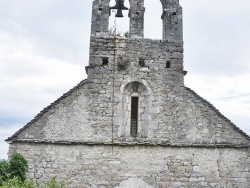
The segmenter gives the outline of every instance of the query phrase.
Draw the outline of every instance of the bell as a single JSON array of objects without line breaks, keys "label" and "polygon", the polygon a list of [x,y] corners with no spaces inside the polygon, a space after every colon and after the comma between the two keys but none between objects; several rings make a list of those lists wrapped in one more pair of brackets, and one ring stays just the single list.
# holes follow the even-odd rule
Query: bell
[{"label": "bell", "polygon": [[118,9],[116,14],[115,17],[124,17],[122,13],[122,9]]},{"label": "bell", "polygon": [[124,6],[124,0],[116,0],[116,5],[112,7],[109,8],[112,9],[117,9],[120,10],[118,9],[124,10],[128,10],[128,8]]}]

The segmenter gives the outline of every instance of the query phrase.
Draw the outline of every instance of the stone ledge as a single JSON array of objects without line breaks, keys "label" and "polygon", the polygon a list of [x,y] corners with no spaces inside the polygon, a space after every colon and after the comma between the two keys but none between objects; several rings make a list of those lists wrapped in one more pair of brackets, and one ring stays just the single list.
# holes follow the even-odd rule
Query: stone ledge
[{"label": "stone ledge", "polygon": [[171,143],[164,143],[136,142],[91,142],[71,141],[66,141],[42,140],[28,140],[30,139],[14,140],[13,138],[13,140],[9,142],[9,144],[14,143],[27,143],[42,144],[46,144],[65,145],[92,145],[90,146],[96,145],[123,146],[154,146],[173,147],[194,147],[201,148],[199,147],[206,148],[250,148],[250,145],[242,144],[224,144],[226,143],[221,144],[217,143],[218,144],[197,144],[195,143],[191,144],[179,143],[175,144]]}]

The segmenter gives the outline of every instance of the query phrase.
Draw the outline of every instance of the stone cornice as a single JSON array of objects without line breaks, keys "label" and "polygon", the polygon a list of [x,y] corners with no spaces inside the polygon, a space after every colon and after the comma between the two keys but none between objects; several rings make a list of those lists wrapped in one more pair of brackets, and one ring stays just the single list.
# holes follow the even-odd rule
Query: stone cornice
[{"label": "stone cornice", "polygon": [[53,140],[35,140],[25,139],[21,139],[19,140],[13,140],[8,142],[9,144],[16,143],[22,143],[45,144],[64,145],[89,145],[93,146],[94,145],[98,145],[121,146],[153,146],[172,147],[186,147],[205,148],[250,148],[250,144],[240,144],[222,143],[207,143],[209,144],[203,143],[204,144],[196,143],[189,143],[191,144],[183,143],[171,143],[159,142],[155,143],[153,142],[91,142],[73,141],[69,141],[57,140],[59,141]]}]

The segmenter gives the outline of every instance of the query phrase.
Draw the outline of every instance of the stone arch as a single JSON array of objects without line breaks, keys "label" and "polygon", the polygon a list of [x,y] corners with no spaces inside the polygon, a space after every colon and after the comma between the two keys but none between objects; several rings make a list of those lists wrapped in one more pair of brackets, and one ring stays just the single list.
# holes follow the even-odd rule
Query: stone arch
[{"label": "stone arch", "polygon": [[[124,17],[122,18],[117,18],[115,17],[117,10],[110,11],[111,15],[109,17],[109,30],[110,32],[114,32],[116,29],[116,34],[120,34],[122,36],[127,32],[129,32],[130,18],[128,16],[129,11],[127,10],[123,10],[122,12]],[[126,0],[125,1],[125,6],[130,9],[130,1]],[[110,0],[110,2],[109,6],[111,7],[115,5],[115,0]]]},{"label": "stone arch", "polygon": [[146,85],[141,82],[137,81],[133,81],[128,83],[124,86],[121,86],[121,110],[121,123],[118,134],[119,137],[129,139],[133,139],[133,138],[131,134],[131,101],[132,97],[138,97],[138,121],[137,134],[136,138],[147,138],[151,136],[150,127],[151,116],[150,113],[150,109],[152,106],[151,94],[151,90]]},{"label": "stone arch", "polygon": [[134,178],[130,178],[127,180],[125,180],[120,183],[120,185],[115,187],[116,188],[154,188],[153,186],[149,185],[142,180],[143,179]]},{"label": "stone arch", "polygon": [[[162,27],[163,29],[163,22],[161,18],[163,10],[162,1],[160,0],[153,0],[155,1],[149,0],[144,0],[145,12],[144,21],[145,19],[144,30],[144,38],[157,39],[161,39],[163,36]],[[153,25],[155,29],[152,32],[152,25]]]},{"label": "stone arch", "polygon": [[[161,1],[163,9],[161,17],[163,21],[163,25],[162,30],[163,36],[162,38],[167,40],[174,41],[183,41],[182,30],[182,9],[179,4],[179,0],[160,0]],[[92,17],[91,36],[101,36],[109,34],[109,14],[110,0],[94,0],[92,10]],[[145,14],[144,0],[127,0],[127,2],[130,2],[129,17],[130,22],[129,25],[129,38],[144,38],[144,12]],[[154,1],[159,1],[157,0]]]},{"label": "stone arch", "polygon": [[148,94],[149,92],[148,88],[141,82],[137,81],[133,81],[129,83],[124,87],[123,92],[124,94],[128,94],[132,92],[137,92],[141,93]]}]

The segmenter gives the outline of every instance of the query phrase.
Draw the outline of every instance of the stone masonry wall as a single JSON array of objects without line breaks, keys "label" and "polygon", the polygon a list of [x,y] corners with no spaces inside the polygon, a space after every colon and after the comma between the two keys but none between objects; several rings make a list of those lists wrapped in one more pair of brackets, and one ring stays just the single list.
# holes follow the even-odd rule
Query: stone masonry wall
[{"label": "stone masonry wall", "polygon": [[[222,117],[212,106],[208,104],[202,99],[197,97],[195,93],[183,87],[176,91],[168,90],[158,95],[154,92],[152,93],[153,97],[149,97],[149,101],[142,101],[141,106],[147,110],[146,105],[148,105],[148,114],[141,111],[141,119],[144,115],[152,118],[147,123],[149,134],[132,139],[129,135],[124,135],[120,132],[123,127],[124,118],[122,108],[122,98],[120,103],[113,105],[111,101],[112,95],[106,91],[103,85],[91,82],[84,81],[78,88],[46,109],[27,125],[25,129],[21,130],[15,139],[24,141],[47,142],[74,142],[107,143],[112,143],[112,135],[113,137],[113,142],[128,144],[133,143],[169,145],[203,145],[207,146],[222,145],[233,145],[236,147],[244,145],[249,145],[249,139],[238,131],[227,119]],[[147,126],[143,122],[142,127]],[[152,103],[150,107],[148,103]],[[110,83],[109,87],[112,88]]]},{"label": "stone masonry wall", "polygon": [[235,188],[248,188],[250,185],[250,156],[249,149],[217,148],[200,148],[180,147],[124,146],[112,146],[106,145],[101,146],[85,145],[71,145],[35,144],[16,143],[11,145],[10,152],[16,150],[22,153],[29,162],[29,177],[34,179],[41,184],[46,182],[55,175],[60,181],[64,181],[68,187],[81,188],[112,188],[120,185],[121,181],[127,181],[131,178],[135,178],[146,184],[155,188],[181,187],[190,188],[201,188],[205,187],[210,188],[220,187]]},{"label": "stone masonry wall", "polygon": [[[182,61],[183,52],[182,43],[177,43],[164,41],[144,39],[134,39],[130,40],[116,37],[112,38],[95,38],[91,40],[90,61],[90,65],[86,69],[88,73],[88,79],[82,82],[74,89],[65,95],[47,108],[22,130],[18,133],[18,139],[26,141],[53,142],[82,142],[105,143],[138,143],[168,145],[214,145],[218,144],[223,145],[249,145],[249,138],[242,135],[231,122],[230,122],[209,104],[190,90],[184,87],[183,78],[184,77]],[[135,138],[130,136],[129,132],[130,122],[129,110],[130,106],[129,101],[133,92],[137,93],[139,97],[139,113],[138,136]],[[108,58],[108,63],[103,64],[103,58]],[[171,63],[170,67],[166,68],[166,61]],[[144,64],[140,64],[140,59],[143,59]]]},{"label": "stone masonry wall", "polygon": [[[29,123],[7,140],[10,144],[10,150],[9,155],[15,151],[21,152],[29,162],[29,177],[35,179],[38,183],[43,184],[55,176],[70,187],[78,188],[128,188],[132,187],[155,188],[181,187],[194,188],[209,187],[250,188],[250,138],[225,117],[209,103],[190,89],[184,86],[184,76],[187,72],[183,68],[182,15],[182,11],[178,0],[161,0],[163,7],[163,40],[157,40],[143,39],[144,0],[130,0],[131,5],[130,14],[130,38],[125,38],[112,35],[108,32],[109,8],[110,0],[93,0],[93,6],[89,64],[86,68],[88,77],[41,112]],[[131,136],[130,129],[131,99],[134,96],[138,97],[138,131],[136,136]]]},{"label": "stone masonry wall", "polygon": [[[162,35],[164,40],[175,41],[183,42],[182,9],[179,4],[179,0],[154,0],[156,1],[160,1],[162,5],[162,10],[163,10],[161,18],[156,19],[163,19],[163,31]],[[94,0],[93,2],[92,11],[91,36],[95,37],[106,36],[109,34],[109,8],[113,6],[114,0],[112,2],[109,0]],[[129,28],[129,38],[144,38],[144,12],[152,7],[144,7],[144,0],[128,0],[130,5],[129,10],[130,25]],[[160,2],[155,2],[158,3]]]}]

